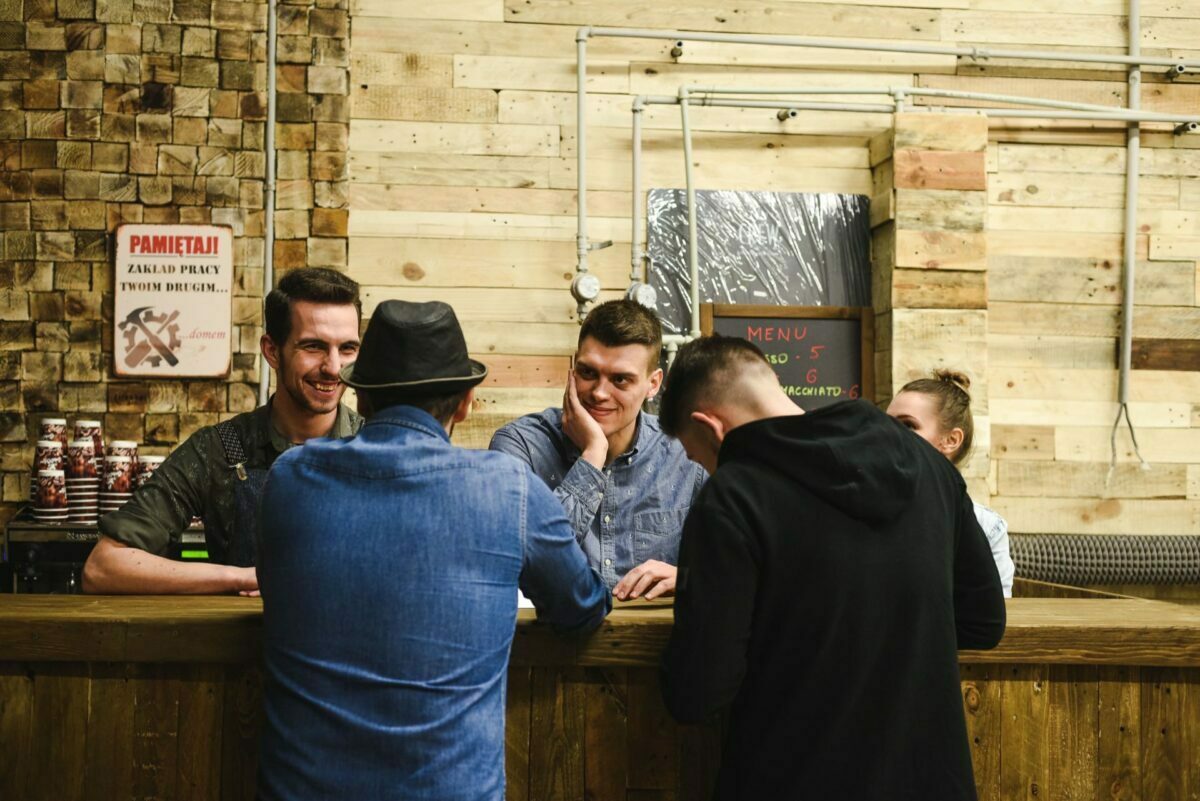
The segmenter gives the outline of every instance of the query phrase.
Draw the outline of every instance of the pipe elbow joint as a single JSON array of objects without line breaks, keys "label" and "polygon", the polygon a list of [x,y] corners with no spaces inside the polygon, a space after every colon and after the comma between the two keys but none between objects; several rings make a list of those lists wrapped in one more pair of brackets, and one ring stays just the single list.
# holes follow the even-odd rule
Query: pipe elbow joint
[{"label": "pipe elbow joint", "polygon": [[577,43],[586,41],[591,38],[593,28],[590,26],[583,26],[577,29],[575,40]]}]

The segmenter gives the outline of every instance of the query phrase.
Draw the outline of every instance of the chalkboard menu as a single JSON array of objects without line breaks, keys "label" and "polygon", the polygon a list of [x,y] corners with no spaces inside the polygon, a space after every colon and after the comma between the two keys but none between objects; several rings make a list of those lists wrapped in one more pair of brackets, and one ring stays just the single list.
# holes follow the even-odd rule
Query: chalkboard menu
[{"label": "chalkboard menu", "polygon": [[873,314],[870,308],[846,307],[798,307],[722,304],[706,304],[701,307],[701,328],[704,334],[716,333],[748,340],[761,349],[776,373],[783,389],[802,409],[809,411],[842,400],[860,398],[874,401],[873,364]]}]

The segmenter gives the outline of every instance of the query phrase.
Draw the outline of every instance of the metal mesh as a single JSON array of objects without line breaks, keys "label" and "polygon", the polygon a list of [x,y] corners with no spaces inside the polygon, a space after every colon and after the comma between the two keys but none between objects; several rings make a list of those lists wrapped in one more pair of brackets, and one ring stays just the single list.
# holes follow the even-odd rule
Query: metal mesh
[{"label": "metal mesh", "polygon": [[1077,586],[1103,584],[1183,584],[1200,583],[1200,535],[1135,535],[1011,534],[1010,549],[1018,577]]}]

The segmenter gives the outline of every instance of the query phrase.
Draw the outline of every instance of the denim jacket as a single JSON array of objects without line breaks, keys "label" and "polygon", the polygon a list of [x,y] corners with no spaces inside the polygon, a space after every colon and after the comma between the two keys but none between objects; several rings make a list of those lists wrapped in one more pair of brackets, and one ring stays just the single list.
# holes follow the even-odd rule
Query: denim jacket
[{"label": "denim jacket", "polygon": [[560,504],[526,466],[503,454],[455,448],[435,418],[413,407],[396,406],[372,418],[355,438],[313,440],[280,456],[268,474],[261,512],[260,586],[264,601],[265,722],[260,759],[259,799],[504,799],[505,678],[516,619],[518,586],[537,606],[539,618],[561,629],[588,629],[602,622],[612,599],[579,550]]},{"label": "denim jacket", "polygon": [[579,448],[563,433],[560,409],[551,408],[539,413],[524,416],[498,430],[489,447],[521,458],[550,487],[563,506],[590,564],[599,571],[610,589],[631,569],[651,558],[676,565],[683,522],[707,475],[702,468],[689,460],[681,444],[662,432],[657,416],[640,412],[635,437],[630,449],[601,470],[582,459]]}]

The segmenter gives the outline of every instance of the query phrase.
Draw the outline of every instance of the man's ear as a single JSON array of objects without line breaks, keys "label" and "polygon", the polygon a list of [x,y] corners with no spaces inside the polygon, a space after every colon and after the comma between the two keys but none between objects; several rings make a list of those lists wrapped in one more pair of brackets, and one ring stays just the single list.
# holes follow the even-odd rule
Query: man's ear
[{"label": "man's ear", "polygon": [[456,424],[464,421],[468,416],[472,407],[475,394],[475,388],[471,388],[466,394],[454,412],[452,419],[452,423]]},{"label": "man's ear", "polygon": [[280,349],[267,334],[263,334],[260,340],[260,349],[264,357],[272,369],[279,370],[280,354]]},{"label": "man's ear", "polygon": [[690,419],[700,427],[706,438],[710,437],[715,443],[718,448],[723,441],[728,429],[724,421],[717,415],[709,413],[695,411],[690,414]]},{"label": "man's ear", "polygon": [[649,383],[650,385],[646,400],[653,399],[660,390],[664,377],[662,368],[657,368],[649,375]]}]

